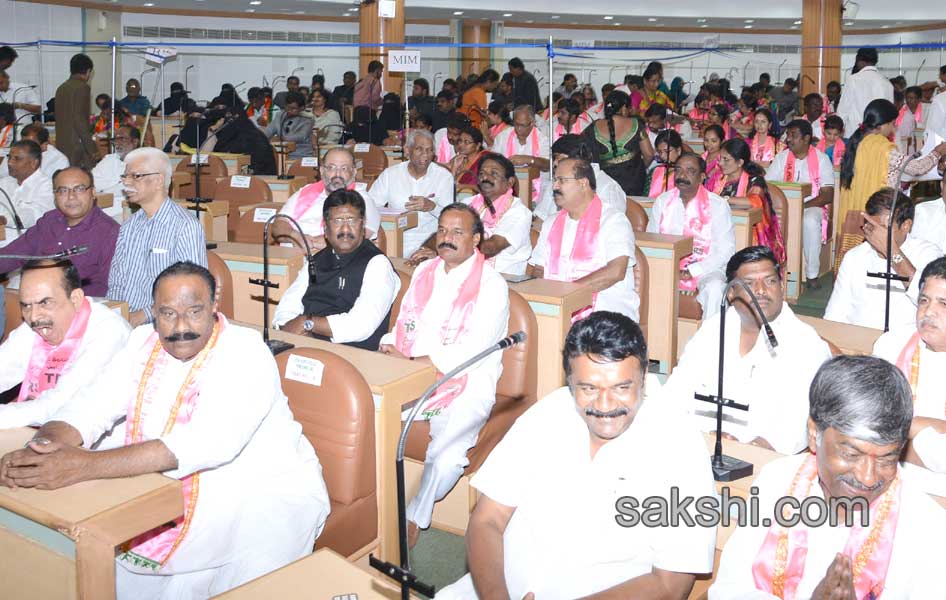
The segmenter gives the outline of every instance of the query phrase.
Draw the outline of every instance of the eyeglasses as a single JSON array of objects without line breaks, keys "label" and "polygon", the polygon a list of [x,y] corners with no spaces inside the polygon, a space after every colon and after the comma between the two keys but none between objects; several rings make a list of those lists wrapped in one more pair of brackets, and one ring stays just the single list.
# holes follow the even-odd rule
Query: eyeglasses
[{"label": "eyeglasses", "polygon": [[82,194],[93,188],[89,185],[79,185],[71,188],[67,187],[58,187],[53,190],[54,194],[58,196],[65,196],[71,193]]},{"label": "eyeglasses", "polygon": [[158,172],[152,172],[148,173],[132,173],[130,174],[126,173],[119,176],[119,179],[124,182],[132,179],[136,182],[140,181],[142,178],[153,175],[158,175]]},{"label": "eyeglasses", "polygon": [[353,173],[355,169],[351,166],[347,165],[331,165],[327,164],[322,167],[327,173],[340,173],[346,175]]},{"label": "eyeglasses", "polygon": [[340,217],[336,218],[331,218],[327,221],[333,225],[331,226],[337,227],[348,226],[353,227],[360,224],[364,219],[360,217]]},{"label": "eyeglasses", "polygon": [[557,176],[553,178],[553,182],[556,184],[560,185],[564,184],[565,181],[570,180],[574,180],[583,179],[578,177]]}]

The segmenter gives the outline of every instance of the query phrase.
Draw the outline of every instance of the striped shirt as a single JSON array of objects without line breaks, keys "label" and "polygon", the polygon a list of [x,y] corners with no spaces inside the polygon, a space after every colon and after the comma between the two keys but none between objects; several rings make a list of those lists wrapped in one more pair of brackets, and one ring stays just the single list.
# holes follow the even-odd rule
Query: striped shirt
[{"label": "striped shirt", "polygon": [[207,255],[203,229],[195,217],[170,199],[166,199],[155,215],[149,219],[145,210],[139,210],[121,226],[108,280],[108,298],[127,302],[130,311],[144,310],[150,322],[152,318],[151,308],[152,302],[151,288],[154,280],[165,268],[179,261],[190,261],[207,267]]}]

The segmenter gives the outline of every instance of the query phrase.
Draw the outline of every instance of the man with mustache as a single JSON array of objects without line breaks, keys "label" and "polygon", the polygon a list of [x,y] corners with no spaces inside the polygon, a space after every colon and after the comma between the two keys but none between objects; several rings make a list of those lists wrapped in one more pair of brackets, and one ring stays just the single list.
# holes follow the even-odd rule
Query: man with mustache
[{"label": "man with mustache", "polygon": [[[709,591],[709,600],[740,598],[777,598],[852,600],[875,598],[943,598],[941,554],[932,550],[946,534],[946,512],[899,469],[899,458],[908,438],[913,411],[910,385],[897,368],[882,359],[865,356],[838,356],[824,364],[813,379],[809,396],[808,445],[810,452],[775,459],[762,468],[752,485],[758,489],[759,518],[768,518],[771,524],[750,523],[737,527],[725,545],[715,582]],[[799,520],[794,526],[774,520],[777,512],[790,519],[807,514],[813,519],[838,517],[838,525],[814,526]],[[794,503],[784,504],[788,496]]]},{"label": "man with mustache", "polygon": [[550,167],[549,154],[549,144],[546,133],[536,126],[536,116],[532,107],[527,105],[520,105],[513,112],[513,127],[506,129],[497,136],[492,148],[493,152],[501,154],[507,158],[517,167],[535,167],[542,171],[548,171]]},{"label": "man with mustache", "polygon": [[873,353],[898,367],[908,380],[914,395],[914,412],[903,470],[917,476],[926,491],[946,497],[946,402],[943,395],[943,377],[946,372],[946,258],[941,257],[927,264],[920,277],[918,302],[915,325],[894,329],[882,335],[874,345]]},{"label": "man with mustache", "polygon": [[[0,458],[0,483],[9,487],[55,489],[92,479],[127,477],[157,472],[182,481],[184,516],[135,538],[116,558],[116,586],[118,599],[203,598],[216,595],[309,554],[331,508],[317,456],[289,409],[275,361],[257,331],[232,324],[216,310],[214,278],[205,267],[181,261],[160,272],[153,285],[155,324],[135,328],[125,345],[92,384],[74,392],[68,403],[42,426],[26,447]],[[99,452],[87,450],[100,436],[115,427],[125,444]]]},{"label": "man with mustache", "polygon": [[19,394],[15,402],[0,406],[0,428],[42,425],[77,392],[93,382],[105,369],[127,340],[130,328],[121,316],[102,304],[90,302],[81,289],[79,270],[67,258],[59,261],[39,260],[29,261],[23,266],[19,292],[19,302],[23,321],[0,347],[0,390],[9,390],[20,384]]},{"label": "man with mustache", "polygon": [[[326,247],[323,206],[328,194],[339,189],[355,190],[356,167],[354,155],[348,148],[336,147],[327,151],[320,161],[321,180],[304,187],[290,197],[279,213],[290,216],[297,221],[308,241],[310,249],[314,252],[320,251]],[[282,218],[273,222],[271,229],[272,238],[276,240],[290,242],[301,249],[305,249],[305,245],[298,232],[290,223]],[[359,192],[366,201],[365,222],[366,238],[374,240],[380,228],[380,215],[370,194],[366,190]]]},{"label": "man with mustache", "polygon": [[[808,411],[807,392],[811,381],[821,364],[832,357],[829,348],[813,328],[798,319],[783,298],[782,272],[771,250],[764,246],[750,246],[734,254],[727,264],[726,283],[737,283],[728,293],[732,305],[727,309],[724,387],[724,397],[749,407],[748,411],[725,407],[723,413],[723,431],[725,437],[771,449],[783,454],[793,454],[804,448],[807,442],[806,426]],[[694,399],[694,393],[713,395],[717,394],[720,317],[718,313],[704,319],[695,335],[688,342],[679,363],[672,372],[661,391],[667,401],[676,403],[681,409],[696,416],[698,426],[705,431],[716,431],[716,406]],[[740,281],[746,283],[755,296],[777,339],[778,345],[772,349],[762,328],[762,321]]]},{"label": "man with mustache", "polygon": [[474,476],[471,484],[481,493],[467,528],[466,541],[470,574],[438,592],[437,599],[502,598],[528,599],[615,598],[687,598],[697,573],[709,573],[713,567],[715,528],[623,526],[616,517],[615,504],[623,496],[668,498],[674,485],[682,498],[715,494],[705,442],[689,421],[677,418],[664,402],[645,400],[644,380],[648,363],[645,339],[638,325],[623,315],[602,310],[574,323],[565,340],[563,362],[568,384],[546,396],[519,418]]},{"label": "man with mustache", "polygon": [[19,140],[11,145],[6,161],[10,175],[0,178],[0,214],[6,218],[7,240],[18,235],[15,216],[18,216],[24,228],[32,227],[40,217],[54,207],[51,180],[41,169],[42,153],[40,146],[31,140]]},{"label": "man with mustache", "polygon": [[735,237],[729,204],[721,197],[708,191],[703,185],[706,177],[705,161],[698,155],[690,153],[682,153],[674,166],[675,188],[660,194],[654,201],[647,231],[653,233],[680,235],[693,238],[693,253],[681,260],[679,289],[684,292],[695,293],[701,306],[704,319],[718,312],[725,286],[724,270],[726,263],[735,251]]},{"label": "man with mustache", "polygon": [[557,166],[553,186],[554,201],[560,209],[554,217],[545,220],[529,263],[529,274],[536,277],[581,283],[589,287],[595,292],[589,312],[603,310],[621,313],[635,321],[639,319],[640,299],[635,288],[634,274],[635,256],[635,240],[633,231],[624,212],[618,212],[605,205],[596,192],[596,176],[589,162],[579,159],[565,159]]},{"label": "man with mustache", "polygon": [[443,207],[453,203],[455,182],[452,173],[442,166],[433,162],[435,155],[434,137],[429,131],[414,129],[408,134],[404,149],[409,160],[389,167],[382,172],[371,188],[371,195],[379,205],[401,211],[416,211],[418,216],[418,226],[404,232],[403,257],[408,258],[436,231],[439,214]]},{"label": "man with mustache", "polygon": [[[454,203],[442,209],[436,236],[437,257],[422,264],[414,270],[410,286],[404,295],[394,329],[381,339],[381,351],[386,354],[432,363],[440,374],[446,373],[479,352],[497,343],[507,332],[509,316],[508,286],[478,248],[485,233],[478,212],[463,203]],[[421,530],[429,527],[435,502],[444,497],[454,486],[468,464],[467,451],[475,445],[480,430],[486,422],[495,401],[496,385],[502,370],[502,353],[495,352],[441,387],[424,408],[420,418],[430,420],[431,440],[428,446],[420,489],[407,508],[409,544],[414,546]]]},{"label": "man with mustache", "polygon": [[138,147],[140,143],[140,131],[134,127],[123,126],[116,129],[114,140],[114,152],[107,155],[101,159],[92,171],[95,181],[96,189],[101,193],[112,193],[114,198],[113,207],[114,214],[120,217],[122,209],[121,205],[124,198],[124,187],[121,180],[121,176],[125,171],[124,159],[130,152]]},{"label": "man with mustache", "polygon": [[325,237],[328,246],[314,255],[309,269],[302,269],[294,282],[284,293],[275,312],[273,326],[292,333],[349,345],[374,351],[378,349],[381,336],[387,332],[392,304],[400,287],[400,281],[387,257],[364,236],[365,203],[358,192],[341,189],[329,194],[324,204]]},{"label": "man with mustache", "polygon": [[[513,275],[523,275],[526,271],[527,262],[531,253],[531,239],[530,234],[532,214],[519,198],[514,196],[515,168],[507,158],[497,153],[484,153],[480,159],[478,175],[479,194],[462,201],[479,215],[484,231],[478,248],[497,272]],[[409,264],[415,265],[437,255],[437,236],[433,235],[410,257]]]}]

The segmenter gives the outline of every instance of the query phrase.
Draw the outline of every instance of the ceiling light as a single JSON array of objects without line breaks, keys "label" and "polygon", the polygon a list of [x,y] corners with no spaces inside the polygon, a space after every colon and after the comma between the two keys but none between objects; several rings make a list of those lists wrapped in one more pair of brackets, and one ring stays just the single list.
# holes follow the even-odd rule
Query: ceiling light
[{"label": "ceiling light", "polygon": [[754,23],[754,19],[745,19],[744,22],[749,24]]},{"label": "ceiling light", "polygon": [[259,0],[253,0],[248,3],[252,6],[254,6],[261,5],[263,1]]},{"label": "ceiling light", "polygon": [[853,21],[849,21],[844,23],[845,26],[850,26],[854,25],[854,23]]},{"label": "ceiling light", "polygon": [[154,5],[154,3],[148,2],[143,4],[144,7],[153,7]]},{"label": "ceiling light", "polygon": [[606,20],[613,20],[614,17],[612,16],[604,16],[603,19]]},{"label": "ceiling light", "polygon": [[702,28],[706,28],[710,27],[706,24],[703,24],[699,26]]},{"label": "ceiling light", "polygon": [[656,22],[659,20],[656,18],[648,18],[648,21],[651,22]]},{"label": "ceiling light", "polygon": [[513,13],[505,13],[504,12],[503,17],[509,17],[513,16]]},{"label": "ceiling light", "polygon": [[754,27],[751,25],[746,25],[745,24],[744,29],[751,29]]},{"label": "ceiling light", "polygon": [[665,24],[663,23],[658,23],[654,26],[659,27],[665,27]]},{"label": "ceiling light", "polygon": [[802,21],[801,20],[797,20],[792,24],[797,25],[801,25],[802,23]]},{"label": "ceiling light", "polygon": [[620,22],[616,22],[612,24],[615,26],[620,26],[621,24]]},{"label": "ceiling light", "polygon": [[707,19],[703,18],[699,19],[697,19],[697,22],[700,23],[705,23]]},{"label": "ceiling light", "polygon": [[526,20],[527,25],[528,24],[530,24],[534,23],[534,20]]},{"label": "ceiling light", "polygon": [[255,9],[246,9],[245,12],[250,13],[254,13],[255,11]]},{"label": "ceiling light", "polygon": [[465,13],[462,11],[455,11],[454,10],[453,15],[457,16],[462,15]]},{"label": "ceiling light", "polygon": [[881,27],[882,29],[886,29],[890,28],[890,25],[882,25]]},{"label": "ceiling light", "polygon": [[560,16],[558,15],[554,15],[549,18],[553,19],[560,19]]}]

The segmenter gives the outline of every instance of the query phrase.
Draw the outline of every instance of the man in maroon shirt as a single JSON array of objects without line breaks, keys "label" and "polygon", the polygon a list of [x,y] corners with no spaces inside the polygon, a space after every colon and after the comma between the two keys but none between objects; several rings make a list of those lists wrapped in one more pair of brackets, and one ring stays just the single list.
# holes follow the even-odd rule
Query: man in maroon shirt
[{"label": "man in maroon shirt", "polygon": [[357,82],[354,89],[353,104],[356,108],[360,106],[367,106],[372,112],[376,112],[382,105],[382,88],[381,79],[383,72],[383,64],[378,61],[371,61],[368,66],[368,73],[364,78]]},{"label": "man in maroon shirt", "polygon": [[[78,167],[70,167],[59,171],[54,175],[53,182],[55,209],[46,213],[19,237],[3,248],[3,253],[35,256],[52,254],[78,246],[85,246],[89,250],[70,258],[79,272],[83,291],[87,296],[104,297],[107,293],[109,272],[120,226],[95,205],[95,192],[92,175],[85,169]],[[21,259],[1,259],[0,264],[0,273],[8,273],[20,268],[25,261]]]}]

